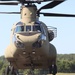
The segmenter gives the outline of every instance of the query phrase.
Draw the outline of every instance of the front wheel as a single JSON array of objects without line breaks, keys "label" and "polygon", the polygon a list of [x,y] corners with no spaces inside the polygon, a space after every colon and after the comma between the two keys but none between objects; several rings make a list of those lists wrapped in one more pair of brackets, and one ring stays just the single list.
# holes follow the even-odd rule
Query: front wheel
[{"label": "front wheel", "polygon": [[55,75],[56,75],[57,71],[57,67],[55,63],[53,66],[52,64],[52,72],[53,70],[52,74]]},{"label": "front wheel", "polygon": [[9,75],[10,69],[8,65],[5,70],[4,75]]},{"label": "front wheel", "polygon": [[5,73],[4,75],[18,75],[18,71],[16,69],[15,70],[13,66],[8,66],[7,68],[6,66]]},{"label": "front wheel", "polygon": [[52,64],[49,68],[49,74],[51,74],[56,75],[57,71],[57,66],[54,64]]}]

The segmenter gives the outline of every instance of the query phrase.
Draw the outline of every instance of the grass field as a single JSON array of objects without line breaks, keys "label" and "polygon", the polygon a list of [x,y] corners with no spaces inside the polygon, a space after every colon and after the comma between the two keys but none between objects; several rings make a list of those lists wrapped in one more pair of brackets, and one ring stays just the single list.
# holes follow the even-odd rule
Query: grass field
[{"label": "grass field", "polygon": [[57,75],[75,75],[75,73],[57,73]]},{"label": "grass field", "polygon": [[[75,75],[75,73],[58,73],[55,75]],[[53,75],[51,74],[46,74],[49,75]]]},{"label": "grass field", "polygon": [[[58,73],[55,75],[75,75],[75,73]],[[51,74],[46,74],[49,75],[53,75]],[[22,73],[21,75],[23,75]],[[25,73],[24,75],[26,75]],[[0,74],[1,75],[1,72]]]},{"label": "grass field", "polygon": [[[55,75],[75,75],[75,73],[58,73]],[[49,74],[47,75],[51,75],[53,74]],[[1,74],[0,73],[0,75],[1,75]],[[25,75],[26,75],[26,74],[25,73]]]}]

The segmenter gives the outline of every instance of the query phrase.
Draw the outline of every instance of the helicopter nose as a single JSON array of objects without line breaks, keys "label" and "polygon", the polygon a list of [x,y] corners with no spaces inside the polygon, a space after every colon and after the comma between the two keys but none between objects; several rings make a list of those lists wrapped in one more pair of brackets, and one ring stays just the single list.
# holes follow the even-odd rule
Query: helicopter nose
[{"label": "helicopter nose", "polygon": [[35,48],[37,48],[42,47],[42,46],[46,40],[46,36],[43,34],[42,34],[38,36],[38,40],[34,43],[31,45]]},{"label": "helicopter nose", "polygon": [[40,39],[41,33],[37,33],[29,32],[31,33],[26,33],[16,34],[16,38],[27,45],[27,44],[30,45],[28,44],[33,44],[35,42],[39,39],[40,41],[41,37]]}]

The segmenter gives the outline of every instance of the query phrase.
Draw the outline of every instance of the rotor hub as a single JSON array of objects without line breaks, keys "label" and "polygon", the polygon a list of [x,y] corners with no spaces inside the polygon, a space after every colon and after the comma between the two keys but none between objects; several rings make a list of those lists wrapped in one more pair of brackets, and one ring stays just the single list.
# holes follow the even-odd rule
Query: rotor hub
[{"label": "rotor hub", "polygon": [[35,22],[36,20],[37,7],[34,5],[28,5],[26,6],[22,6],[21,11],[21,18],[24,23],[26,23]]}]

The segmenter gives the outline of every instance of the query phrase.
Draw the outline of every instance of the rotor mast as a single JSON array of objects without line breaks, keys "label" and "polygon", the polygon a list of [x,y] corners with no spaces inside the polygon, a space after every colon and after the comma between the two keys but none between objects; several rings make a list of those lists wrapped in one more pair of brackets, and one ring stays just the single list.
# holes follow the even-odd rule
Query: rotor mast
[{"label": "rotor mast", "polygon": [[21,8],[21,19],[23,23],[29,23],[37,21],[36,20],[37,9],[36,5],[29,4],[27,5],[22,5]]}]

